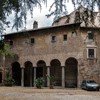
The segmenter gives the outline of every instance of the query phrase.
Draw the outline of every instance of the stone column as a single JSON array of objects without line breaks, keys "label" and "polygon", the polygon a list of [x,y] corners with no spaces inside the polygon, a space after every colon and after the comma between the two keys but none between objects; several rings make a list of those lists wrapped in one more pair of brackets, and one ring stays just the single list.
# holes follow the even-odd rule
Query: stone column
[{"label": "stone column", "polygon": [[81,75],[79,69],[81,66],[79,64],[77,67],[77,88],[80,88],[81,82],[80,84],[81,79],[80,81],[81,78]]},{"label": "stone column", "polygon": [[24,87],[24,68],[22,68],[21,71],[21,86]]},{"label": "stone column", "polygon": [[30,70],[30,87],[32,87],[32,67]]},{"label": "stone column", "polygon": [[81,84],[81,82],[83,79],[83,78],[82,75],[83,77],[81,70],[82,72],[81,68],[84,68],[84,64],[85,64],[83,59],[82,58],[78,60],[77,69],[77,88],[80,88]]},{"label": "stone column", "polygon": [[[47,75],[50,76],[50,67],[48,65],[47,70]],[[47,80],[47,86],[50,86],[50,81],[48,77]]]},{"label": "stone column", "polygon": [[62,88],[65,88],[65,68],[66,67],[62,66]]},{"label": "stone column", "polygon": [[36,87],[35,83],[36,77],[36,67],[34,67],[34,87]]}]

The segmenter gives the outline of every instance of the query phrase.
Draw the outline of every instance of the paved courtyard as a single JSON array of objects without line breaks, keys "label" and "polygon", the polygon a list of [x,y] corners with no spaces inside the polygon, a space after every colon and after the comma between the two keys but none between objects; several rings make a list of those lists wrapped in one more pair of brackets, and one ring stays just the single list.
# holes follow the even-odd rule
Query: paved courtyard
[{"label": "paved courtyard", "polygon": [[99,92],[93,91],[88,91],[77,89],[50,89],[46,88],[40,89],[36,89],[32,87],[31,88],[25,87],[0,87],[0,100],[100,100],[100,90]]}]

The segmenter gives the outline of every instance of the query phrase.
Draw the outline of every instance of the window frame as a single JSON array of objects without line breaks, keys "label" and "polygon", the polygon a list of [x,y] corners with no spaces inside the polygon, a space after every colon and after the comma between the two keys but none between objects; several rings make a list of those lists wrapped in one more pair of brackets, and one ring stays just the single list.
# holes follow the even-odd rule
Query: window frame
[{"label": "window frame", "polygon": [[67,41],[68,37],[67,39],[67,34],[64,34],[63,37],[63,41]]},{"label": "window frame", "polygon": [[[96,48],[87,48],[87,58],[92,59],[96,58]],[[94,56],[92,57],[89,56],[89,50],[92,49],[94,50]]]},{"label": "window frame", "polygon": [[56,35],[51,35],[51,42],[56,42],[57,38]]},{"label": "window frame", "polygon": [[[35,38],[31,38],[30,41],[31,44],[34,44],[35,42]],[[34,42],[33,43],[33,41],[34,41]]]},{"label": "window frame", "polygon": [[[93,40],[94,38],[94,33],[91,31],[86,32],[88,33],[88,38],[89,40]],[[91,39],[91,37],[92,37],[92,38]]]}]

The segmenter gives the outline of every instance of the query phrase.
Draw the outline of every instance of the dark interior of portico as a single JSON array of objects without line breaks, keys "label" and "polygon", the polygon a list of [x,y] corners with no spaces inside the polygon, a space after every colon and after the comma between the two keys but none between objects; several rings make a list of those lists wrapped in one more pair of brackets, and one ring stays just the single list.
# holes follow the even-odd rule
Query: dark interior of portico
[{"label": "dark interior of portico", "polygon": [[12,64],[12,78],[13,78],[15,82],[15,86],[16,85],[20,86],[21,84],[21,71],[20,64],[17,62],[16,62]]},{"label": "dark interior of portico", "polygon": [[30,87],[33,86],[33,81],[34,77],[33,79],[34,75],[34,71],[32,65],[33,64],[29,61],[25,62],[24,77],[24,86]]},{"label": "dark interior of portico", "polygon": [[46,78],[47,70],[46,63],[42,60],[41,60],[37,62],[36,74],[36,78],[38,78],[43,77],[44,79],[44,86],[47,86],[47,76]]},{"label": "dark interior of portico", "polygon": [[74,58],[69,58],[66,60],[65,67],[65,86],[69,88],[73,88],[77,87],[77,76],[78,72],[77,69],[78,71],[77,67],[77,63],[78,63],[76,59]]},{"label": "dark interior of portico", "polygon": [[50,69],[50,76],[54,76],[55,79],[54,84],[56,86],[61,86],[62,84],[62,69],[60,61],[56,59],[55,59],[53,60],[52,60],[50,64],[51,64]]},{"label": "dark interior of portico", "polygon": [[0,83],[2,83],[2,72],[0,72]]}]

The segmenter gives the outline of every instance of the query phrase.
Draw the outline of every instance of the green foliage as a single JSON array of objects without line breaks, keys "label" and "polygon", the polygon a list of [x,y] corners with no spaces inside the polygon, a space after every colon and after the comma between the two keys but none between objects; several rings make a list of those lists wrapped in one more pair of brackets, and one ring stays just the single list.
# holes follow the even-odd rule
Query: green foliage
[{"label": "green foliage", "polygon": [[3,46],[0,50],[0,54],[5,56],[10,55],[8,56],[14,57],[14,54],[10,52],[10,48],[9,45],[3,42]]},{"label": "green foliage", "polygon": [[38,78],[35,80],[35,82],[37,88],[41,88],[43,86],[44,82],[44,78],[42,77]]},{"label": "green foliage", "polygon": [[5,81],[4,79],[4,84],[7,86],[11,86],[15,84],[15,83],[14,79],[11,78],[10,71],[7,71],[6,74]]},{"label": "green foliage", "polygon": [[38,5],[40,8],[41,10],[41,2],[47,3],[45,2],[48,0],[0,0],[0,34],[2,31],[3,29],[4,31],[3,27],[4,25],[3,24],[7,25],[9,28],[10,21],[7,21],[7,17],[11,14],[12,14],[13,11],[15,15],[14,19],[14,23],[13,27],[16,28],[17,32],[19,28],[22,27],[22,26],[24,22],[26,25],[27,12],[30,11],[32,16],[33,11],[33,7],[36,7]]},{"label": "green foliage", "polygon": [[52,8],[55,7],[55,10],[51,12],[52,13],[45,15],[48,17],[50,17],[52,15],[56,16],[54,17],[54,21],[58,19],[62,16],[65,16],[67,14],[66,5],[65,1],[67,0],[54,0],[53,4],[51,5],[49,10],[50,12]]},{"label": "green foliage", "polygon": [[[10,21],[7,21],[7,17],[12,14],[12,10],[13,11],[15,15],[14,18],[14,23],[13,28],[16,28],[17,32],[19,28],[22,27],[23,23],[24,24],[26,25],[27,15],[28,10],[31,14],[33,17],[33,8],[37,6],[39,6],[40,10],[41,8],[41,3],[43,3],[43,1],[46,5],[48,0],[0,0],[0,32],[1,34],[4,29],[4,24],[8,26],[9,28]],[[51,10],[51,8],[54,7],[55,7],[55,10],[53,11],[49,14],[46,16],[49,16],[54,15],[55,17],[55,19],[60,17],[62,14],[66,14],[66,9],[67,11],[66,6],[68,5],[64,2],[68,2],[71,1],[74,6],[75,9],[81,5],[93,11],[96,5],[96,9],[97,7],[99,11],[100,9],[100,0],[54,0],[53,4],[50,6],[50,12]]]},{"label": "green foliage", "polygon": [[50,75],[52,76],[47,75],[47,77],[50,81],[52,84],[55,80],[55,76]]}]

